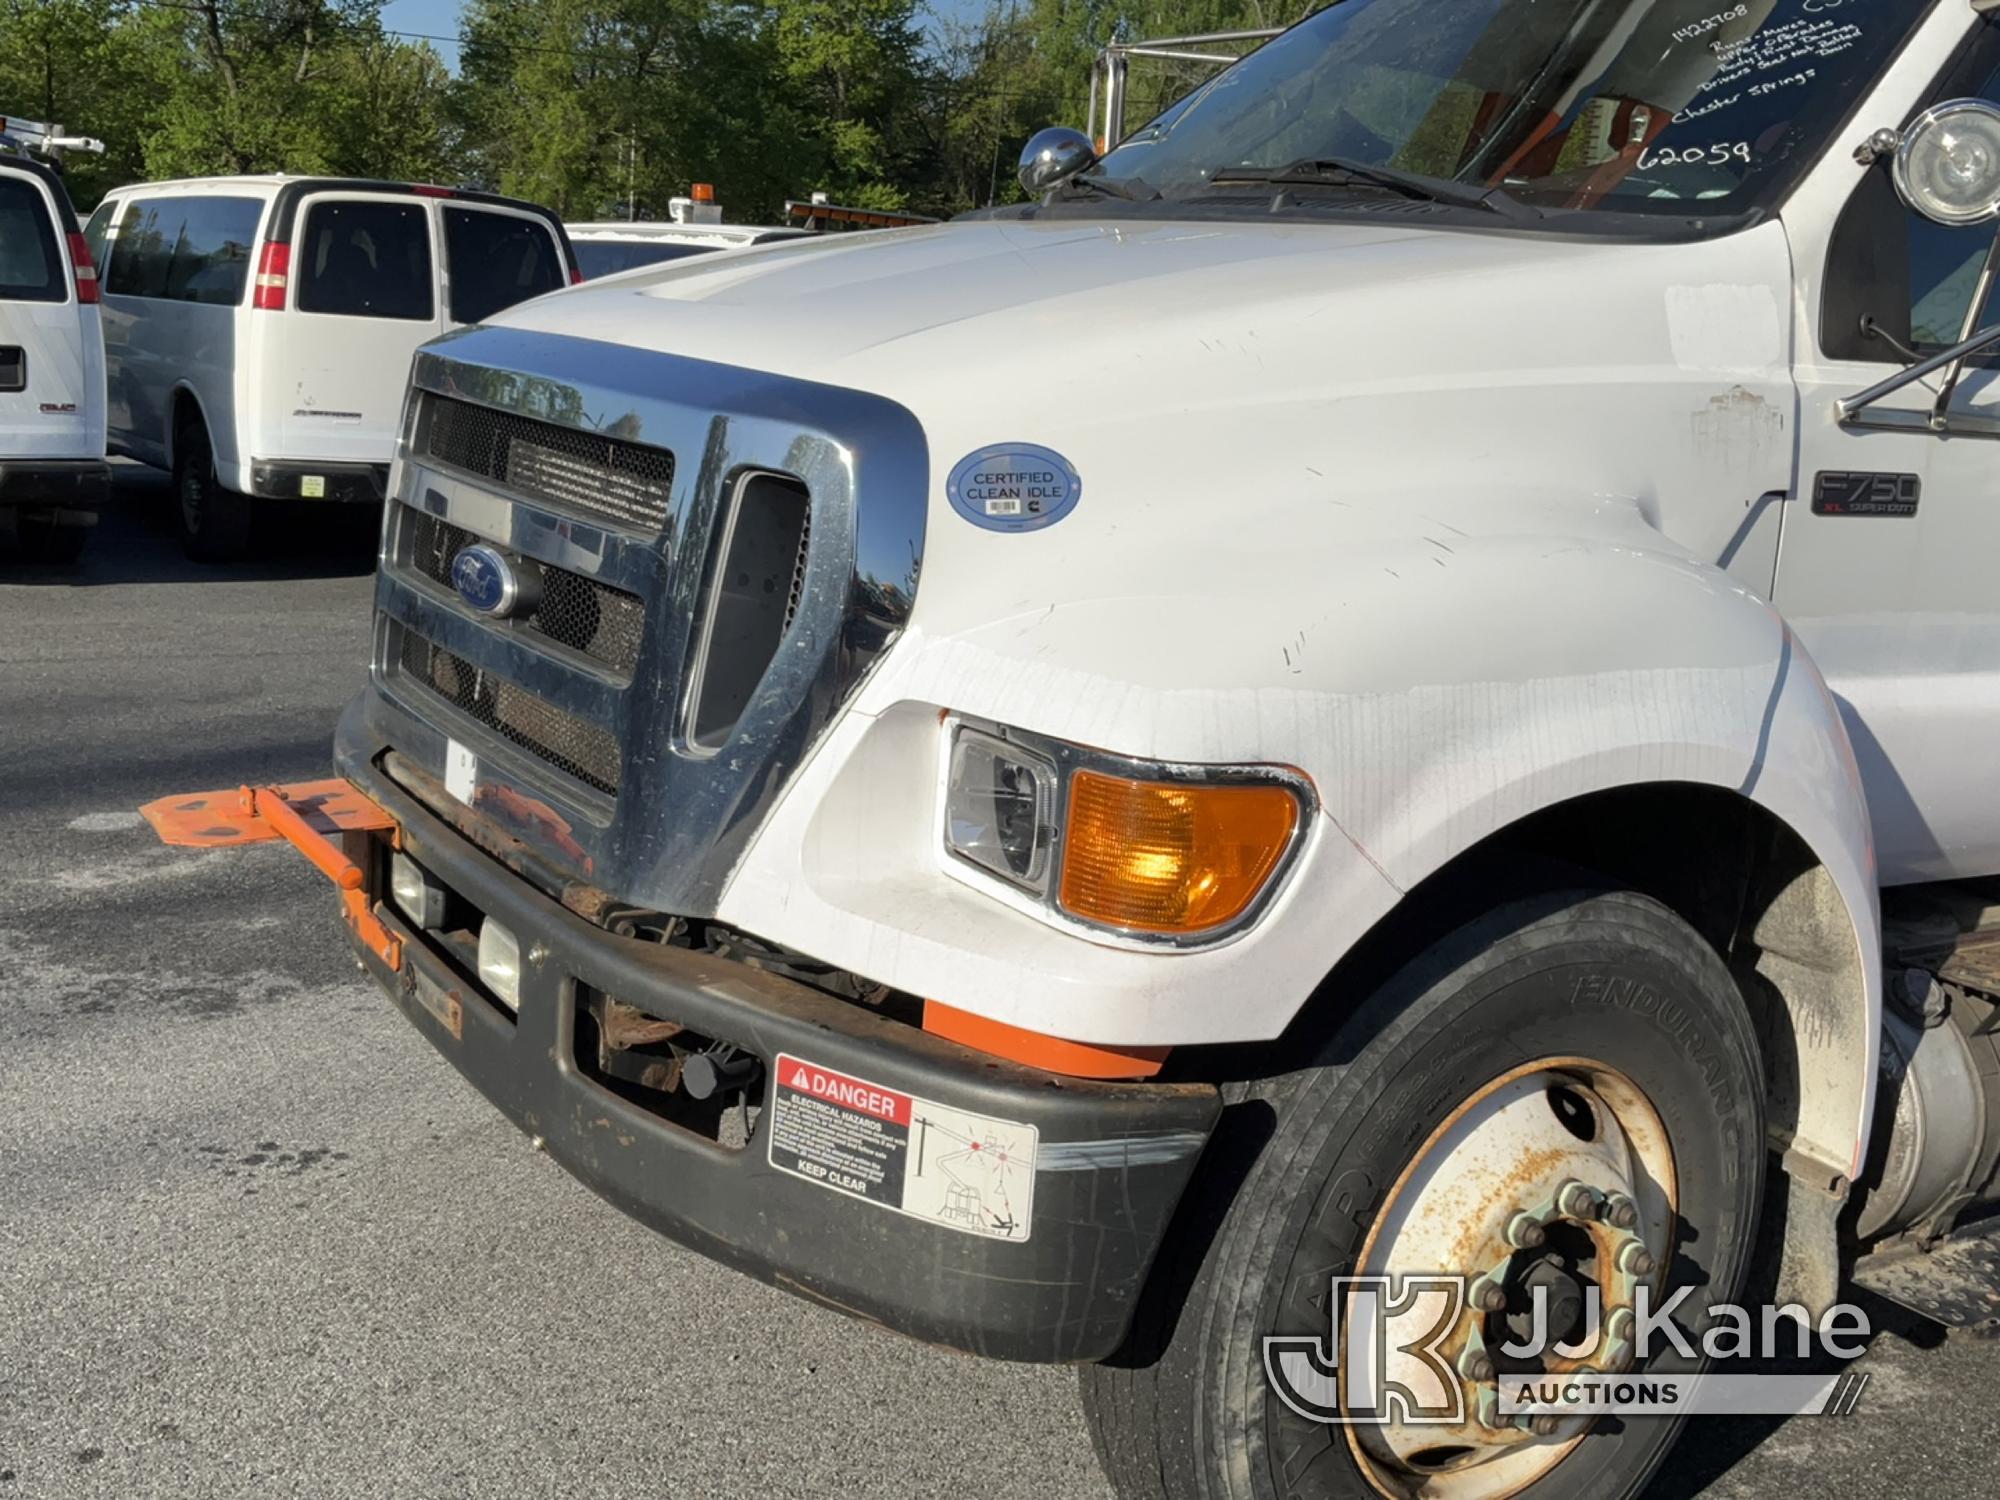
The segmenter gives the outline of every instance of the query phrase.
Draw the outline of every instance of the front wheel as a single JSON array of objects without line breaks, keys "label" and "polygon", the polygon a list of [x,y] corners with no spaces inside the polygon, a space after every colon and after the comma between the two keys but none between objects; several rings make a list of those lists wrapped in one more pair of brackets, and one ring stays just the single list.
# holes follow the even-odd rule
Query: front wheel
[{"label": "front wheel", "polygon": [[[1223,1133],[1198,1185],[1227,1201],[1189,1203],[1177,1225],[1214,1224],[1183,1292],[1176,1291],[1170,1244],[1122,1356],[1082,1372],[1082,1398],[1100,1458],[1123,1500],[1315,1500],[1382,1495],[1477,1500],[1514,1496],[1608,1500],[1638,1492],[1678,1434],[1674,1417],[1515,1419],[1497,1410],[1498,1377],[1635,1369],[1631,1310],[1644,1284],[1653,1308],[1685,1286],[1674,1321],[1699,1330],[1708,1304],[1731,1300],[1745,1278],[1761,1196],[1765,1146],[1758,1044],[1743,1002],[1717,954],[1673,912],[1634,892],[1596,889],[1559,893],[1489,911],[1398,971],[1340,1027],[1311,1065],[1243,1091],[1237,1108],[1264,1121],[1233,1154]],[[1448,1288],[1390,1318],[1389,1350],[1429,1341],[1433,1362],[1389,1354],[1385,1374],[1431,1405],[1421,1412],[1379,1400],[1388,1421],[1356,1421],[1354,1378],[1303,1352],[1325,1347],[1336,1277],[1386,1276],[1392,1300],[1409,1278],[1444,1277]],[[1657,1341],[1640,1369],[1665,1374],[1699,1367]],[[1545,1309],[1545,1353],[1509,1355],[1531,1343],[1536,1302]],[[1578,1358],[1546,1346],[1586,1347],[1593,1298],[1600,1338]]]}]

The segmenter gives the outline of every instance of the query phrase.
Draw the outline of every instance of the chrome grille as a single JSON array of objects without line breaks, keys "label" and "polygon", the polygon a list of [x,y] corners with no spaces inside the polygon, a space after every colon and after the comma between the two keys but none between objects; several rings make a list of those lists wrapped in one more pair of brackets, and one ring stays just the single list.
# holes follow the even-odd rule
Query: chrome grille
[{"label": "chrome grille", "polygon": [[[537,608],[519,621],[529,630],[630,674],[636,666],[644,634],[645,604],[639,597],[576,573],[544,564],[540,568],[543,595]],[[403,560],[409,567],[447,590],[453,590],[452,563],[460,550],[481,538],[428,512],[409,510],[408,542]]]},{"label": "chrome grille", "polygon": [[654,533],[665,529],[676,461],[672,452],[536,420],[442,396],[426,394],[424,450],[433,461],[506,486],[514,494]]},{"label": "chrome grille", "polygon": [[620,763],[617,739],[611,731],[552,705],[513,683],[481,668],[405,626],[398,660],[404,682],[421,688],[562,772],[604,793],[615,795],[620,785]]}]

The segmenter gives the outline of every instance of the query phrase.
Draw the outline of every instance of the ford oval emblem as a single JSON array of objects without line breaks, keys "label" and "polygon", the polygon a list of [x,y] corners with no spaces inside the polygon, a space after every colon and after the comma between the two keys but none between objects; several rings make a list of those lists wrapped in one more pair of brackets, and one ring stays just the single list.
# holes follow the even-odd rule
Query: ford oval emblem
[{"label": "ford oval emblem", "polygon": [[451,579],[456,592],[469,607],[482,614],[503,618],[512,613],[521,593],[521,581],[513,566],[502,552],[489,544],[475,543],[464,548],[455,555],[451,567]]},{"label": "ford oval emblem", "polygon": [[954,509],[965,519],[985,529],[1006,532],[1032,531],[1055,524],[1073,509],[1081,496],[1081,479],[1071,462],[1051,449],[1034,444],[1017,442],[998,444],[975,451],[953,467],[947,480],[947,495]]}]

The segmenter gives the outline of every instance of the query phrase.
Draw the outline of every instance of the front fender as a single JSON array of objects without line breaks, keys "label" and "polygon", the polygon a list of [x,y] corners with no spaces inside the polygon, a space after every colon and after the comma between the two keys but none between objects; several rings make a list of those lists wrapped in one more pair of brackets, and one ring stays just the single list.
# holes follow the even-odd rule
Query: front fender
[{"label": "front fender", "polygon": [[[1852,947],[1852,984],[1794,1004],[1802,1091],[1798,1149],[1847,1173],[1859,1159],[1872,1097],[1879,1004],[1879,923],[1867,810],[1844,727],[1816,669],[1772,607],[1726,575],[1633,526],[1626,535],[1467,537],[1451,530],[1367,543],[1340,556],[1275,557],[1257,589],[1117,593],[1036,607],[945,637],[913,629],[804,771],[739,866],[721,903],[724,918],[877,980],[1027,1029],[1110,1046],[1252,1041],[1278,1036],[1335,962],[1412,888],[1484,839],[1534,813],[1594,792],[1656,782],[1724,788],[1761,805],[1809,846],[1832,885]],[[942,875],[937,801],[939,709],[950,709],[1135,756],[1186,762],[1278,762],[1300,768],[1317,786],[1324,813],[1287,888],[1253,931],[1219,949],[1168,956],[1080,940]]]}]

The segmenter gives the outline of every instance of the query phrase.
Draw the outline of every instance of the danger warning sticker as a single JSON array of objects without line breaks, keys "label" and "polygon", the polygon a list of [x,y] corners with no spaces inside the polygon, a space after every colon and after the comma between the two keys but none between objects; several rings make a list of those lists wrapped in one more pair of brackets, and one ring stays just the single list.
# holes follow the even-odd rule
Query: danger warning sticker
[{"label": "danger warning sticker", "polygon": [[836,1190],[962,1232],[1015,1241],[1029,1239],[1038,1133],[1031,1125],[967,1113],[782,1054],[777,1059],[768,1158],[772,1166]]}]

